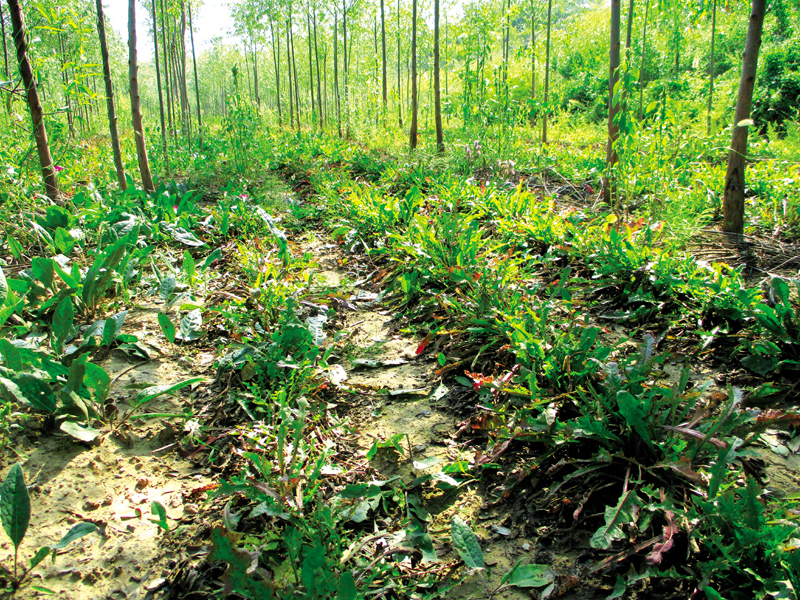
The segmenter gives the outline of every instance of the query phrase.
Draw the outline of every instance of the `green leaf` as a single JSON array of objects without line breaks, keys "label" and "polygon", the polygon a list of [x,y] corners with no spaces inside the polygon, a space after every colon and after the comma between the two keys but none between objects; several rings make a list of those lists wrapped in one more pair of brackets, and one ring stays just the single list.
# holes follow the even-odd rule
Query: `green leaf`
[{"label": "green leaf", "polygon": [[249,570],[253,562],[261,552],[252,552],[236,547],[237,534],[228,532],[218,526],[212,531],[211,536],[212,549],[210,555],[210,560],[225,562],[230,566],[223,577],[229,589],[247,593],[249,597],[262,598],[266,600],[272,597],[272,593],[268,585]]},{"label": "green leaf", "polygon": [[113,343],[117,333],[117,325],[114,319],[110,318],[105,320],[102,336],[102,345],[109,347]]},{"label": "green leaf", "polygon": [[549,565],[539,564],[527,564],[516,566],[509,575],[506,581],[507,585],[524,588],[535,587],[543,587],[551,583],[555,579],[555,574]]},{"label": "green leaf", "polygon": [[625,536],[622,530],[622,524],[630,523],[634,521],[632,508],[636,501],[636,497],[632,489],[622,496],[616,506],[607,506],[605,510],[605,524],[598,529],[592,537],[590,543],[591,547],[599,549],[608,549],[615,540],[621,539]]},{"label": "green leaf", "polygon": [[30,563],[30,570],[36,567],[50,552],[50,548],[46,546],[39,549],[35,556],[31,558]]},{"label": "green leaf", "polygon": [[56,543],[49,546],[49,548],[52,552],[53,561],[54,562],[57,551],[65,548],[66,546],[80,538],[98,531],[99,529],[94,523],[88,522],[82,522],[75,525]]},{"label": "green leaf", "polygon": [[467,523],[463,521],[460,517],[454,516],[451,521],[451,537],[453,546],[469,568],[476,569],[482,569],[484,564],[483,559],[483,552],[477,538]]},{"label": "green leaf", "polygon": [[170,230],[170,233],[173,239],[185,245],[193,247],[203,246],[205,243],[198,239],[195,235],[184,228],[180,227],[176,227]]},{"label": "green leaf", "polygon": [[737,450],[743,442],[740,438],[734,438],[733,441],[719,451],[716,461],[711,470],[711,476],[709,482],[708,497],[710,500],[716,497],[727,472],[727,465],[737,458],[739,454]]},{"label": "green leaf", "polygon": [[16,239],[9,235],[7,236],[7,240],[9,247],[10,252],[15,258],[20,259],[22,255],[22,247],[20,243]]},{"label": "green leaf", "polygon": [[343,573],[340,579],[336,600],[356,600],[358,596],[358,592],[356,587],[354,578],[351,572],[348,571]]},{"label": "green leaf", "polygon": [[68,231],[62,227],[58,227],[55,232],[54,241],[56,247],[62,254],[70,255],[75,245],[75,241]]},{"label": "green leaf", "polygon": [[440,463],[443,460],[439,457],[431,457],[418,461],[414,461],[413,464],[414,469],[419,470],[423,470],[428,469]]},{"label": "green leaf", "polygon": [[151,506],[151,513],[159,518],[155,519],[150,519],[150,521],[157,524],[163,531],[168,532],[169,528],[166,509],[160,502],[156,501],[152,501]]},{"label": "green leaf", "polygon": [[175,325],[172,323],[167,314],[159,312],[158,315],[158,321],[162,331],[166,338],[170,343],[175,343],[176,331]]},{"label": "green leaf", "polygon": [[88,307],[94,308],[99,300],[103,297],[107,289],[111,282],[114,270],[125,255],[127,242],[125,239],[120,239],[109,247],[109,249],[101,256],[96,259],[84,278],[82,296],[83,304]]},{"label": "green leaf", "polygon": [[222,257],[222,253],[220,249],[216,248],[204,261],[201,268],[205,270],[215,261]]},{"label": "green leaf", "polygon": [[56,397],[49,384],[36,376],[28,373],[22,373],[13,378],[13,380],[0,377],[0,384],[10,396],[20,403],[31,406],[34,409],[49,413],[54,413],[56,409]]},{"label": "green leaf", "polygon": [[3,527],[13,544],[16,550],[24,538],[30,521],[31,509],[30,499],[22,468],[18,462],[10,470],[0,489],[0,518]]},{"label": "green leaf", "polygon": [[205,333],[202,329],[203,320],[201,311],[200,309],[196,309],[189,312],[181,321],[180,330],[176,336],[176,338],[185,341],[193,341],[201,338]]},{"label": "green leaf", "polygon": [[3,271],[0,267],[0,306],[4,306],[7,296],[8,298],[8,285]]},{"label": "green leaf", "polygon": [[60,430],[85,443],[91,443],[102,434],[102,432],[91,427],[80,424],[74,421],[65,421],[60,425]]},{"label": "green leaf", "polygon": [[111,379],[107,372],[101,367],[95,364],[86,362],[85,369],[84,382],[87,388],[93,391],[95,402],[100,405],[104,404],[110,388]]},{"label": "green leaf", "polygon": [[183,269],[190,283],[194,279],[196,270],[195,262],[190,253],[187,249],[183,256]]},{"label": "green leaf", "polygon": [[646,422],[647,414],[642,410],[641,401],[627,391],[624,390],[617,393],[617,401],[620,412],[629,424],[639,435],[646,444],[652,449],[653,445]]},{"label": "green leaf", "polygon": [[163,394],[172,394],[187,386],[203,381],[204,377],[195,377],[170,385],[152,386],[140,391],[132,405],[137,408]]},{"label": "green leaf", "polygon": [[74,310],[72,296],[68,296],[59,303],[54,311],[53,318],[52,328],[56,338],[58,348],[60,349],[65,341],[72,331],[74,318]]},{"label": "green leaf", "polygon": [[2,356],[4,366],[13,371],[20,371],[22,368],[22,358],[19,350],[10,340],[3,338],[0,341],[0,356]]},{"label": "green leaf", "polygon": [[31,271],[34,278],[38,280],[48,288],[52,287],[54,276],[54,261],[51,259],[40,257],[35,257],[32,261]]}]

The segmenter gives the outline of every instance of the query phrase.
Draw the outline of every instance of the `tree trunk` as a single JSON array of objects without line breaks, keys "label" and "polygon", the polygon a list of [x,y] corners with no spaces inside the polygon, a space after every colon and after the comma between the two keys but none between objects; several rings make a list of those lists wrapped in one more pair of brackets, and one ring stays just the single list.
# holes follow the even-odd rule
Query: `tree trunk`
[{"label": "tree trunk", "polygon": [[[160,115],[160,120],[165,172],[169,175],[170,170],[165,117],[163,96],[162,91],[162,77],[158,51],[157,20],[155,0],[152,0],[153,24],[153,29],[156,73]],[[96,0],[99,8],[102,0]]]},{"label": "tree trunk", "polygon": [[604,196],[607,202],[611,202],[613,196],[612,192],[614,187],[612,170],[617,161],[617,156],[615,145],[619,132],[618,125],[614,122],[619,107],[614,103],[614,88],[617,80],[620,63],[620,0],[611,0],[610,46],[609,65],[609,95],[608,106],[609,110],[608,123],[607,158],[607,174],[603,182]]},{"label": "tree trunk", "polygon": [[[96,0],[97,20],[97,25],[103,68],[109,128],[116,172],[120,188],[124,191],[127,187],[127,183],[124,168],[122,161],[114,97],[106,35],[102,0]],[[164,125],[162,109],[162,130]]]},{"label": "tree trunk", "polygon": [[132,116],[132,122],[135,138],[139,167],[143,186],[146,191],[154,191],[154,186],[148,160],[142,118],[138,81],[138,68],[136,42],[135,0],[129,0],[128,18],[129,48],[129,66],[130,96]]},{"label": "tree trunk", "polygon": [[343,80],[343,101],[345,128],[345,135],[348,140],[351,136],[350,125],[349,96],[349,70],[347,40],[347,11],[346,0],[342,0],[342,24],[343,46],[343,66],[342,70]]},{"label": "tree trunk", "polygon": [[193,33],[192,12],[191,3],[189,3],[189,26],[192,54],[194,78],[196,98],[198,125],[199,146],[202,151],[203,145],[202,120],[201,114],[199,90],[199,83],[196,59],[195,45],[194,42]]},{"label": "tree trunk", "polygon": [[382,51],[382,96],[384,116],[384,125],[388,101],[387,63],[386,37],[385,14],[385,0],[381,0],[380,4],[381,18]]},{"label": "tree trunk", "polygon": [[630,0],[629,5],[627,26],[626,39],[625,49],[627,50],[631,47],[632,39],[632,28],[634,17],[634,0]]},{"label": "tree trunk", "polygon": [[290,31],[291,23],[289,19],[287,19],[287,30],[286,34],[287,52],[288,90],[290,113],[290,119],[289,124],[290,130],[294,125],[294,104],[292,88],[292,77],[291,54],[291,50]]},{"label": "tree trunk", "polygon": [[295,104],[296,110],[296,121],[298,134],[300,131],[301,126],[300,123],[300,112],[301,114],[300,103],[299,86],[295,55],[293,32],[291,24],[291,11],[290,13],[290,36],[292,63],[291,67],[294,71]]},{"label": "tree trunk", "polygon": [[185,4],[182,0],[181,5],[180,36],[180,47],[176,49],[179,61],[179,74],[181,94],[181,108],[182,118],[185,125],[185,134],[187,137],[188,147],[191,147],[191,112],[189,103],[189,99],[187,79],[185,38],[186,22]]},{"label": "tree trunk", "polygon": [[[313,12],[313,21],[314,27],[313,31],[315,60],[317,80],[317,98],[320,115],[319,126],[320,130],[324,130],[325,120],[325,112],[323,109],[322,91],[319,53],[317,35],[317,30],[316,9],[314,5]],[[326,97],[327,95],[327,85],[326,87]]]},{"label": "tree trunk", "polygon": [[411,123],[409,135],[410,149],[414,150],[417,146],[418,112],[417,81],[417,0],[412,0],[412,30],[411,53],[411,102],[412,110]]},{"label": "tree trunk", "polygon": [[22,10],[18,0],[8,0],[8,4],[12,28],[12,37],[15,45],[21,78],[25,87],[27,101],[29,106],[40,165],[47,196],[54,201],[60,201],[60,195],[43,116],[43,112],[31,66],[27,56],[27,48]]},{"label": "tree trunk", "polygon": [[339,87],[338,74],[338,19],[336,10],[334,10],[333,48],[334,50],[333,62],[334,66],[334,82],[337,118],[338,135],[341,139],[343,136],[341,114],[341,108]]},{"label": "tree trunk", "polygon": [[709,86],[707,110],[707,135],[711,135],[712,127],[712,113],[713,103],[714,81],[714,70],[715,68],[714,61],[716,18],[717,1],[713,0],[712,17],[712,28],[711,37],[710,58],[709,81]]},{"label": "tree trunk", "polygon": [[439,45],[440,21],[439,17],[440,7],[439,0],[434,0],[434,79],[433,83],[434,93],[434,107],[436,134],[436,139],[437,153],[444,154],[445,146],[444,148],[442,121],[441,106],[440,71],[440,50]]},{"label": "tree trunk", "polygon": [[259,78],[258,80],[258,52],[257,43],[251,38],[251,45],[253,53],[252,59],[253,65],[254,89],[256,103],[260,108]]},{"label": "tree trunk", "polygon": [[[166,32],[166,25],[164,0],[160,0],[161,16],[162,46],[163,54],[164,58],[163,63],[164,84],[166,96],[166,109],[169,128],[173,135],[175,130],[173,116],[173,109],[170,82],[168,62],[168,56]],[[155,17],[155,9],[154,11],[154,19]],[[155,32],[155,23],[154,30]]]},{"label": "tree trunk", "polygon": [[5,24],[2,5],[2,1],[0,1],[0,37],[2,37],[3,51],[4,61],[5,77],[6,81],[10,79],[8,56],[6,39],[5,28]]},{"label": "tree trunk", "polygon": [[279,127],[282,127],[282,113],[281,106],[280,83],[280,73],[279,69],[280,51],[280,35],[275,35],[274,25],[272,15],[270,15],[270,28],[272,39],[274,65],[275,69],[276,95],[276,99]]},{"label": "tree trunk", "polygon": [[312,38],[311,33],[311,16],[310,3],[307,7],[306,17],[307,17],[308,58],[309,68],[309,86],[311,106],[311,128],[312,130],[317,118],[314,83]]},{"label": "tree trunk", "polygon": [[398,120],[399,126],[401,129],[403,126],[401,92],[401,41],[400,18],[400,0],[397,0],[397,83],[398,81],[397,90]]},{"label": "tree trunk", "polygon": [[744,222],[745,164],[747,148],[748,128],[760,46],[764,17],[766,9],[766,0],[752,0],[752,5],[743,60],[742,72],[737,99],[731,145],[725,182],[723,210],[723,232],[742,235]]},{"label": "tree trunk", "polygon": [[[542,130],[542,144],[548,144],[547,134],[548,118],[549,84],[550,51],[551,33],[552,0],[548,0],[547,26],[546,33],[546,56],[545,73],[544,106]],[[618,4],[620,0],[616,0]]]},{"label": "tree trunk", "polygon": [[[531,99],[532,103],[535,102],[536,81],[535,68],[536,70],[535,35],[536,16],[535,11],[534,0],[531,0],[531,34],[530,38],[531,54]],[[534,125],[535,117],[533,106],[532,105],[530,115],[530,123],[532,127]]]},{"label": "tree trunk", "polygon": [[643,120],[643,95],[645,83],[644,79],[646,71],[646,49],[647,31],[649,8],[650,0],[646,0],[646,5],[644,19],[640,65],[639,86],[639,120]]}]

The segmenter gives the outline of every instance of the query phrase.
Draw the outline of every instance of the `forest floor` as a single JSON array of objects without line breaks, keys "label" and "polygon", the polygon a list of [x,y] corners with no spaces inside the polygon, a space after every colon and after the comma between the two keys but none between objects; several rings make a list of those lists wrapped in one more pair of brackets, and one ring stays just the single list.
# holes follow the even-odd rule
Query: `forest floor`
[{"label": "forest floor", "polygon": [[[325,402],[341,424],[331,431],[330,443],[346,472],[336,474],[337,487],[368,482],[382,489],[399,480],[407,493],[422,474],[450,482],[452,475],[463,475],[457,485],[425,490],[420,496],[437,562],[421,564],[410,548],[398,567],[406,579],[424,575],[454,578],[445,598],[478,598],[495,589],[494,598],[538,598],[538,592],[502,586],[502,578],[520,561],[548,565],[558,577],[545,596],[579,600],[609,596],[614,586],[604,572],[624,572],[631,552],[601,556],[588,544],[602,511],[589,523],[579,515],[592,492],[574,481],[562,488],[543,477],[540,490],[535,477],[500,502],[493,491],[515,474],[534,450],[524,445],[513,450],[493,448],[498,471],[490,477],[476,478],[456,468],[461,462],[474,462],[489,440],[473,395],[448,379],[437,357],[447,338],[431,339],[401,331],[404,317],[383,305],[382,269],[367,256],[346,252],[326,231],[310,229],[288,234],[295,255],[307,255],[314,268],[303,301],[307,314],[336,308],[336,317],[325,327],[334,338],[338,359],[326,369]],[[45,422],[32,419],[10,434],[2,470],[19,460],[29,474],[33,508],[32,530],[21,553],[55,542],[74,522],[89,521],[99,526],[101,535],[85,537],[34,572],[32,583],[69,600],[170,598],[183,600],[218,597],[226,566],[209,560],[211,530],[250,508],[243,494],[206,500],[206,493],[241,469],[247,413],[229,402],[228,393],[246,376],[222,377],[215,364],[229,349],[206,338],[181,345],[166,345],[157,317],[165,303],[151,297],[133,297],[122,333],[134,335],[152,353],[149,361],[136,360],[120,350],[111,350],[99,363],[113,379],[110,397],[122,413],[127,402],[145,387],[172,384],[197,375],[205,380],[148,406],[149,413],[163,416],[111,429],[91,443],[81,443],[66,434],[47,432]],[[761,478],[776,493],[790,495],[800,487],[800,438],[768,429],[751,453],[763,468]],[[352,522],[365,536],[361,549],[376,558],[403,538],[402,515],[368,512]],[[483,549],[484,572],[455,577],[461,563],[451,544],[450,523],[454,514],[471,523]],[[211,268],[209,298],[248,294],[223,260]],[[632,598],[685,598],[692,594],[692,584],[668,584],[642,582]],[[706,399],[724,392],[730,378],[718,378],[718,364],[707,362],[691,373],[692,381],[715,380],[703,393]],[[658,378],[677,382],[682,367],[695,359],[678,350],[663,364]],[[163,531],[151,509],[154,501],[166,507],[168,531]],[[630,332],[611,326],[608,335],[626,339]],[[35,597],[44,594],[29,586],[16,597]],[[4,557],[14,553],[7,539],[0,547]],[[461,348],[470,358],[479,348]],[[192,419],[173,416],[191,413]]]}]

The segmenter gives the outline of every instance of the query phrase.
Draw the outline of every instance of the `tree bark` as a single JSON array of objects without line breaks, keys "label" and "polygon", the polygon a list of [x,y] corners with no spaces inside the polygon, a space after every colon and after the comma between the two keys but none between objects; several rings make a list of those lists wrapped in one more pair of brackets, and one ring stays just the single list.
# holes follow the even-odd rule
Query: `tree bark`
[{"label": "tree bark", "polygon": [[291,67],[294,71],[295,104],[296,112],[296,121],[298,134],[300,131],[301,126],[300,123],[300,118],[301,114],[300,103],[299,84],[295,56],[295,51],[293,33],[293,29],[291,25],[291,11],[290,14],[290,28],[291,58],[292,62]]},{"label": "tree bark", "polygon": [[417,0],[412,0],[412,30],[411,53],[411,102],[412,110],[411,123],[409,135],[410,149],[414,150],[417,146],[418,112],[417,81]]},{"label": "tree bark", "polygon": [[138,67],[136,41],[135,0],[129,0],[128,20],[129,48],[129,67],[130,95],[132,118],[132,123],[135,139],[140,173],[144,189],[148,191],[154,191],[154,186],[148,160],[142,117],[138,81]]},{"label": "tree bark", "polygon": [[403,126],[401,92],[401,44],[400,15],[400,0],[397,0],[397,83],[398,81],[397,90],[398,120],[399,126],[401,129]]},{"label": "tree bark", "polygon": [[757,64],[767,0],[752,0],[752,5],[743,59],[742,72],[737,99],[731,145],[725,182],[723,209],[723,232],[743,235],[745,188],[745,162],[747,149],[748,125],[752,104],[752,99],[757,69]]},{"label": "tree bark", "polygon": [[619,108],[614,102],[614,88],[618,78],[618,72],[620,64],[620,0],[611,0],[610,44],[609,67],[609,97],[608,104],[609,112],[608,123],[607,158],[607,174],[603,181],[604,197],[608,203],[612,200],[613,177],[612,170],[617,161],[617,156],[615,145],[619,132],[618,126],[614,121]]},{"label": "tree bark", "polygon": [[4,61],[5,77],[6,81],[10,79],[9,65],[7,47],[5,28],[4,14],[3,13],[2,3],[0,0],[0,37],[2,37],[3,51]]},{"label": "tree bark", "polygon": [[639,120],[643,120],[643,95],[645,83],[644,79],[646,71],[646,49],[647,31],[649,8],[650,0],[646,0],[646,5],[644,19],[642,43],[640,64],[639,87]]},{"label": "tree bark", "polygon": [[307,20],[308,64],[309,64],[309,88],[311,104],[311,127],[313,130],[313,127],[317,118],[314,82],[313,59],[312,39],[311,32],[311,15],[310,2],[307,6],[306,16]]},{"label": "tree bark", "polygon": [[[536,82],[536,76],[535,72],[536,66],[536,59],[535,32],[536,18],[534,0],[531,0],[531,33],[530,37],[531,55],[531,94],[530,94],[532,103],[535,102]],[[535,120],[534,110],[532,105],[530,115],[530,123],[532,127]]]},{"label": "tree bark", "polygon": [[[127,183],[124,168],[122,161],[113,89],[106,35],[102,0],[96,0],[97,20],[98,33],[103,67],[109,128],[116,172],[120,188],[124,191],[127,187]],[[162,129],[164,124],[162,111]]]},{"label": "tree bark", "polygon": [[343,136],[341,114],[341,109],[338,72],[338,19],[336,9],[334,9],[333,49],[334,51],[333,61],[334,69],[334,83],[336,106],[338,135],[341,139]]},{"label": "tree bark", "polygon": [[288,89],[290,116],[289,126],[290,130],[294,125],[294,104],[292,88],[292,76],[291,53],[291,49],[290,32],[291,22],[287,17],[287,29],[286,33],[287,53]]},{"label": "tree bark", "polygon": [[384,120],[388,103],[387,62],[386,36],[385,15],[385,0],[381,0],[380,4],[381,18],[382,50],[382,95],[384,115]]},{"label": "tree bark", "polygon": [[22,10],[18,0],[8,0],[8,4],[12,27],[12,37],[15,45],[21,78],[25,87],[27,100],[31,116],[39,160],[47,196],[54,201],[60,201],[60,194],[48,141],[47,133],[43,117],[43,112],[31,66],[27,56],[27,48]]},{"label": "tree bark", "polygon": [[193,35],[192,10],[190,2],[189,5],[188,11],[189,15],[189,25],[192,54],[196,100],[198,124],[199,146],[202,150],[203,146],[202,119],[201,114],[199,90],[199,83],[197,67],[195,47]]},{"label": "tree bark", "polygon": [[712,116],[713,100],[715,67],[714,60],[716,21],[717,0],[713,0],[712,17],[712,26],[711,39],[710,56],[709,79],[709,86],[707,110],[707,135],[711,135],[712,127]]},{"label": "tree bark", "polygon": [[546,54],[544,96],[544,106],[542,130],[542,144],[547,144],[548,140],[547,135],[548,119],[549,83],[550,52],[551,40],[551,27],[552,5],[552,0],[548,0],[547,24],[546,35]]},{"label": "tree bark", "polygon": [[[317,98],[320,115],[319,126],[320,130],[323,130],[325,125],[325,112],[323,108],[322,91],[319,54],[317,34],[317,28],[316,9],[314,5],[313,10],[313,21],[314,27],[313,31],[315,60],[317,80]],[[327,85],[326,87],[326,97],[327,95]]]},{"label": "tree bark", "polygon": [[[174,134],[174,122],[173,118],[171,94],[168,60],[168,56],[166,32],[166,22],[165,15],[164,0],[160,0],[161,16],[162,46],[164,60],[163,61],[163,70],[166,101],[166,108],[169,130]],[[155,17],[155,9],[154,11],[154,19]],[[154,29],[155,31],[155,22]]]},{"label": "tree bark", "polygon": [[[155,60],[160,116],[160,121],[163,150],[165,170],[168,176],[170,171],[165,117],[164,104],[162,90],[162,76],[158,52],[157,17],[155,0],[152,0],[153,28]],[[96,0],[99,8],[103,0]]]},{"label": "tree bark", "polygon": [[445,148],[444,146],[441,107],[440,70],[440,50],[439,45],[440,23],[440,0],[434,0],[434,79],[433,83],[434,93],[434,107],[436,134],[436,145],[438,154],[444,154]]},{"label": "tree bark", "polygon": [[270,14],[270,28],[272,39],[274,65],[275,69],[276,95],[276,99],[279,127],[282,127],[282,114],[280,88],[280,72],[279,68],[280,52],[280,34],[276,36],[272,16]]},{"label": "tree bark", "polygon": [[626,50],[631,47],[632,39],[632,28],[634,17],[634,0],[630,0],[629,4],[628,17],[625,48]]}]

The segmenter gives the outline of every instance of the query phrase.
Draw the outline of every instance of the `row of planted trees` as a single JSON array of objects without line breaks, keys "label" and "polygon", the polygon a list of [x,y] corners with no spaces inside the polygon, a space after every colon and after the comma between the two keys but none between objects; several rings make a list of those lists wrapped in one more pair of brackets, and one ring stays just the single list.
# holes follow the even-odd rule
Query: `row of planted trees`
[{"label": "row of planted trees", "polygon": [[[231,9],[244,51],[233,53],[219,42],[197,60],[194,47],[193,6],[188,0],[144,0],[153,34],[155,71],[164,172],[169,172],[169,145],[202,141],[202,112],[220,115],[225,113],[230,68],[241,61],[252,103],[273,114],[279,126],[331,128],[343,136],[350,135],[352,122],[403,127],[407,118],[409,147],[418,145],[420,100],[427,98],[436,138],[435,149],[444,152],[443,116],[486,126],[498,123],[506,127],[526,121],[541,127],[541,142],[547,144],[551,86],[551,36],[556,22],[564,26],[571,18],[570,9],[550,0],[487,2],[476,0],[457,8],[435,0],[431,7],[418,0],[332,0],[327,3],[295,3],[284,0],[241,0]],[[681,73],[681,50],[687,11],[668,1],[645,0],[642,7],[627,3],[624,61],[620,59],[622,7],[619,0],[611,3],[609,22],[608,89],[609,134],[607,192],[613,191],[613,169],[622,145],[617,141],[620,124],[637,117],[630,91],[638,88],[638,120],[642,120],[643,94],[654,67],[648,44],[648,25],[657,14],[656,25],[671,35],[662,36],[659,71],[665,72],[668,50],[674,53],[673,79]],[[101,3],[96,1],[91,15],[97,18],[97,40],[102,49],[105,92],[97,95],[97,73],[80,60],[68,65],[70,51],[83,54],[84,37],[58,28],[58,12],[41,11],[50,24],[43,30],[57,37],[70,130],[74,131],[73,115],[80,115],[81,127],[86,127],[105,95],[119,184],[125,186],[113,98],[113,60],[109,60]],[[152,189],[141,112],[136,55],[135,3],[130,0],[128,83],[142,179],[146,188]],[[708,76],[708,121],[710,125],[714,85],[714,42],[717,0],[704,0],[699,7],[692,7],[693,18],[712,21]],[[742,136],[749,111],[745,101],[737,112],[733,155],[743,158]],[[33,79],[25,87],[37,132],[45,127],[29,97],[37,86]],[[72,22],[85,23],[89,4],[75,0]],[[746,65],[754,67],[758,44],[749,42]],[[741,178],[725,188],[744,191]],[[563,60],[554,67],[562,74],[569,71]],[[543,90],[537,89],[537,72],[544,79]],[[735,220],[726,219],[726,228],[738,229]],[[190,102],[191,90],[195,97],[194,116]],[[753,75],[745,78],[752,90]],[[619,85],[620,74],[629,84]],[[743,164],[732,170],[743,173]],[[740,98],[748,97],[746,85]]]}]

